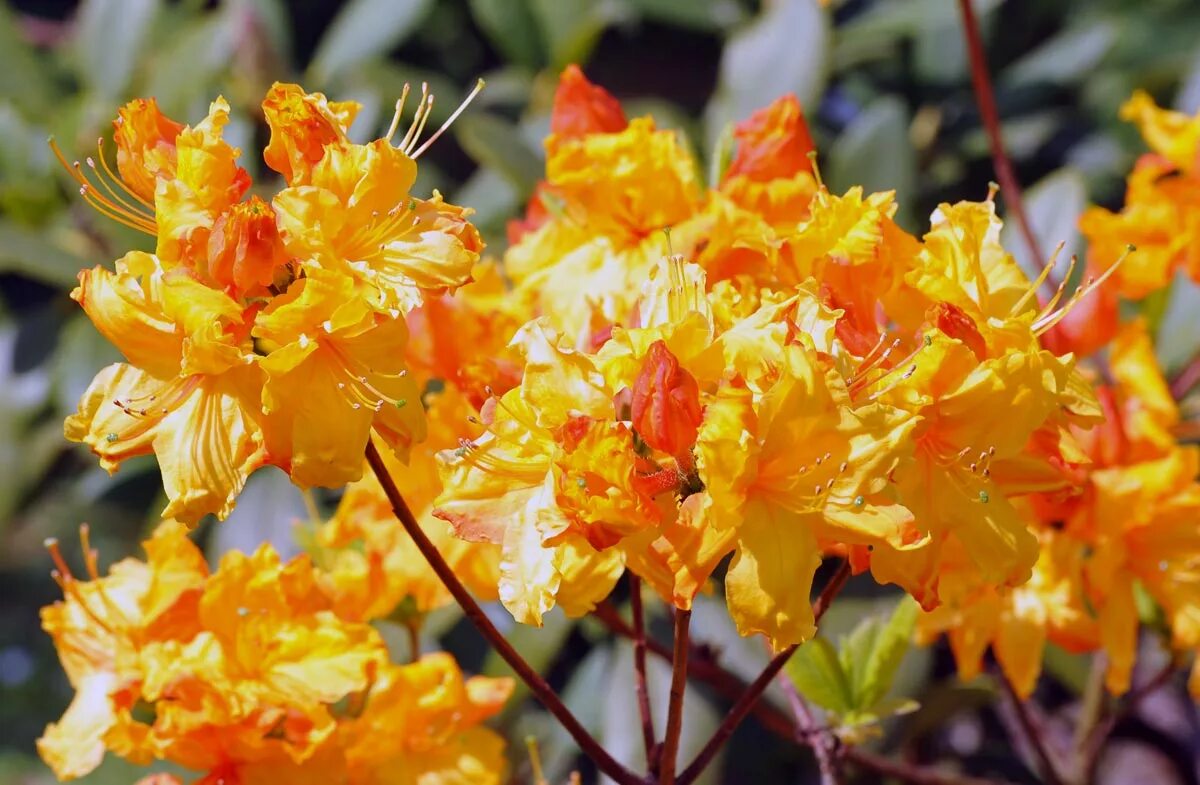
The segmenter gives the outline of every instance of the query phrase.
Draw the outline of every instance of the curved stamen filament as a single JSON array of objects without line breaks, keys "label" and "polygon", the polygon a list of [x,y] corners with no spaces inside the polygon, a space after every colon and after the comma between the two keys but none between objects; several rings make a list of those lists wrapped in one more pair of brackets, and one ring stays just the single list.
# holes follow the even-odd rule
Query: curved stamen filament
[{"label": "curved stamen filament", "polygon": [[1034,297],[1048,278],[1056,264],[1059,255],[1066,245],[1061,241],[1056,247],[1049,260],[1043,267],[1038,277],[1030,286],[1025,293],[1010,310],[1010,315],[1014,316],[1022,311]]},{"label": "curved stamen filament", "polygon": [[413,118],[408,129],[399,146],[399,149],[407,153],[414,140],[414,135],[423,113],[429,111],[431,104],[429,100],[431,97],[428,91],[428,84],[423,82],[421,86],[421,95],[416,107]]},{"label": "curved stamen filament", "polygon": [[[451,125],[481,91],[485,86],[484,79],[478,79],[475,86],[471,91],[444,123],[418,148],[410,155],[414,159],[420,157]],[[429,101],[432,105],[432,95]],[[412,141],[415,145],[416,138]]]},{"label": "curved stamen filament", "polygon": [[[157,234],[157,225],[154,216],[118,197],[89,158],[89,164],[101,185],[100,189],[84,174],[82,164],[77,161],[69,163],[54,139],[50,139],[49,145],[60,164],[79,185],[79,192],[88,204],[103,215],[121,224],[153,236]],[[105,195],[104,190],[112,194],[116,200]]]},{"label": "curved stamen filament", "polygon": [[1099,277],[1089,280],[1082,286],[1056,311],[1044,309],[1032,326],[1033,331],[1038,335],[1042,335],[1066,317],[1072,308],[1102,285],[1107,279],[1111,277],[1128,256],[1136,249],[1130,244],[1114,264],[1102,273]]}]

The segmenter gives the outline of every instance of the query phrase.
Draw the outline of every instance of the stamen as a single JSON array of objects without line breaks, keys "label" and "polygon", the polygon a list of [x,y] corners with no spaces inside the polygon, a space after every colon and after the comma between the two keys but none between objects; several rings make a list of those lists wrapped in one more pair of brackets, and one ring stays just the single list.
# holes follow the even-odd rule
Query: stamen
[{"label": "stamen", "polygon": [[459,106],[442,125],[439,129],[426,140],[411,156],[414,159],[420,157],[430,145],[442,135],[480,92],[485,87],[485,83],[483,79],[478,79],[475,86]]},{"label": "stamen", "polygon": [[396,132],[400,123],[405,103],[410,91],[410,85],[406,82],[403,86],[400,98],[396,101],[394,115],[384,139],[390,143]]},{"label": "stamen", "polygon": [[[117,195],[101,175],[90,158],[89,165],[96,174],[103,190],[99,190],[83,173],[83,166],[77,161],[69,163],[54,139],[50,138],[49,145],[60,164],[78,184],[80,194],[89,205],[103,215],[121,224],[153,236],[157,234],[157,226],[153,215],[149,215],[142,209],[129,203]],[[112,194],[116,201],[104,194],[104,190]],[[124,184],[117,177],[117,181],[124,189]]]},{"label": "stamen", "polygon": [[414,116],[406,133],[399,146],[400,150],[407,152],[413,142],[413,136],[421,115],[426,109],[427,100],[429,96],[427,83],[423,82],[421,88],[421,95],[414,113]]},{"label": "stamen", "polygon": [[1036,279],[1030,286],[1025,293],[1010,310],[1010,315],[1014,316],[1022,311],[1035,296],[1049,276],[1056,264],[1059,255],[1065,246],[1065,242],[1060,242]]},{"label": "stamen", "polygon": [[1073,307],[1098,288],[1115,273],[1117,269],[1136,248],[1132,245],[1127,245],[1125,252],[1120,256],[1116,262],[1097,278],[1088,280],[1085,285],[1077,289],[1075,293],[1058,311],[1041,315],[1032,326],[1033,331],[1040,336],[1053,327],[1065,317]]}]

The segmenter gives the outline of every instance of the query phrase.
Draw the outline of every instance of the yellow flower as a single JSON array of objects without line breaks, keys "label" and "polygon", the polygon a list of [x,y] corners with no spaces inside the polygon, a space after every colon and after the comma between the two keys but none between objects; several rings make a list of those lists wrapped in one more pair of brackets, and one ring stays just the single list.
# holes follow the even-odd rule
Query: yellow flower
[{"label": "yellow flower", "polygon": [[280,438],[289,445],[291,479],[303,487],[316,485],[337,486],[361,477],[362,455],[372,428],[399,454],[406,454],[411,444],[424,438],[426,425],[419,399],[420,390],[405,366],[406,323],[402,317],[377,312],[358,292],[354,280],[344,274],[313,268],[257,316],[254,332],[269,350],[259,363],[268,376],[262,391],[263,408]]},{"label": "yellow flower", "polygon": [[500,710],[514,688],[511,680],[480,677],[465,678],[453,658],[443,653],[427,655],[410,665],[391,665],[381,668],[371,687],[370,695],[361,714],[339,724],[339,740],[345,752],[348,781],[357,785],[499,785],[506,781],[505,743],[501,736],[480,723]]},{"label": "yellow flower", "polygon": [[812,578],[821,558],[820,539],[869,545],[898,539],[910,514],[886,498],[887,475],[906,451],[916,420],[902,411],[875,404],[852,408],[844,383],[836,372],[823,369],[818,359],[798,345],[788,348],[781,376],[756,403],[748,390],[729,386],[707,407],[697,449],[701,480],[712,500],[711,526],[735,530],[737,550],[726,577],[726,600],[741,634],[762,632],[777,650],[809,638],[814,630],[809,594]]},{"label": "yellow flower", "polygon": [[183,526],[165,522],[145,544],[148,562],[127,559],[113,565],[105,578],[99,575],[96,553],[89,548],[86,526],[82,531],[84,556],[90,581],[77,581],[60,554],[56,542],[49,543],[57,568],[56,577],[64,593],[64,600],[42,609],[42,626],[52,638],[76,696],[60,721],[49,725],[38,743],[38,752],[61,780],[84,776],[98,766],[120,722],[113,695],[136,682],[137,675],[130,673],[129,663],[136,660],[140,649],[162,640],[193,635],[199,627],[198,599],[208,571],[202,555],[186,536]]},{"label": "yellow flower", "polygon": [[[316,529],[314,556],[320,568],[318,575],[325,592],[332,598],[335,611],[345,619],[364,620],[386,616],[408,598],[415,613],[423,614],[452,602],[451,596],[418,551],[411,538],[397,524],[390,504],[374,476],[368,476],[349,486],[331,520]],[[468,542],[454,537],[449,524],[432,515],[432,504],[441,489],[435,458],[437,452],[458,445],[472,410],[457,389],[448,385],[442,392],[426,396],[430,434],[425,442],[413,449],[407,466],[402,466],[385,452],[384,459],[390,474],[424,530],[463,583],[480,599],[497,599],[499,548],[491,543]]]},{"label": "yellow flower", "polygon": [[68,418],[64,427],[67,438],[87,444],[101,458],[101,465],[112,473],[124,459],[153,452],[159,461],[169,502],[162,515],[192,522],[209,512],[225,518],[248,475],[267,460],[258,399],[263,377],[253,360],[241,307],[227,296],[184,275],[165,273],[155,256],[134,252],[119,260],[115,274],[99,267],[81,274],[79,287],[72,293],[101,333],[120,349],[130,363],[110,366],[98,375],[81,400],[78,413]]},{"label": "yellow flower", "polygon": [[284,176],[289,187],[307,184],[314,166],[322,160],[329,145],[348,143],[346,133],[361,107],[356,101],[331,102],[321,93],[305,93],[299,85],[275,82],[262,102],[263,113],[272,133],[263,155],[267,165]]},{"label": "yellow flower", "polygon": [[1197,155],[1200,150],[1200,118],[1189,116],[1183,113],[1159,108],[1146,92],[1137,89],[1120,109],[1121,119],[1135,123],[1144,138],[1151,148],[1185,173],[1194,173],[1198,164]]},{"label": "yellow flower", "polygon": [[286,188],[273,199],[286,251],[304,264],[354,277],[364,285],[364,298],[381,310],[392,309],[407,311],[421,303],[423,294],[451,291],[468,282],[482,246],[476,231],[465,219],[469,212],[444,202],[436,192],[431,200],[416,200],[409,193],[417,172],[416,162],[382,138],[367,145],[338,144],[327,147],[324,157],[314,166],[306,185]]}]

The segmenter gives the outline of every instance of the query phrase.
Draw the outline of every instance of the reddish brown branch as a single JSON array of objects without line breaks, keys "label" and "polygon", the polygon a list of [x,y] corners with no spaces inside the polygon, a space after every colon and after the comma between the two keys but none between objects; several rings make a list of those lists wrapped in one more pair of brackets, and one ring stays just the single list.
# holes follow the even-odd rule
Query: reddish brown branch
[{"label": "reddish brown branch", "polygon": [[1034,720],[1029,705],[1018,696],[1013,686],[1002,670],[997,673],[997,681],[1001,686],[1013,708],[1017,722],[1037,762],[1038,773],[1048,785],[1063,785],[1064,781],[1057,762],[1046,745],[1046,736],[1040,723]]},{"label": "reddish brown branch", "polygon": [[636,697],[641,721],[643,738],[647,763],[650,774],[656,774],[658,765],[658,756],[646,676],[646,654],[647,642],[640,579],[631,573],[629,582],[631,611],[633,620],[632,636]]},{"label": "reddish brown branch", "polygon": [[496,628],[457,577],[420,526],[395,484],[374,444],[368,441],[366,456],[368,463],[381,485],[394,513],[431,567],[470,620],[537,698],[557,720],[601,771],[621,785],[644,785],[644,781],[628,770],[607,752],[585,728],[545,681],[512,646]]},{"label": "reddish brown branch", "polygon": [[[678,779],[679,785],[688,785],[696,779],[712,761],[720,749],[754,707],[771,682],[782,669],[798,647],[793,644],[776,655],[737,700],[715,732],[691,764],[683,771]],[[814,621],[818,623],[850,576],[850,564],[844,561],[813,604]]]},{"label": "reddish brown branch", "polygon": [[1024,209],[1021,189],[1003,142],[1001,126],[985,52],[974,10],[970,0],[959,0],[963,25],[970,61],[973,89],[983,125],[989,140],[994,168],[1002,194],[1037,265],[1045,264],[1046,260],[1040,249]]},{"label": "reddish brown branch", "polygon": [[675,609],[675,617],[673,662],[666,730],[659,760],[660,778],[661,785],[674,785],[677,760],[682,729],[683,703],[687,678],[687,664],[690,645],[689,636],[691,610]]}]

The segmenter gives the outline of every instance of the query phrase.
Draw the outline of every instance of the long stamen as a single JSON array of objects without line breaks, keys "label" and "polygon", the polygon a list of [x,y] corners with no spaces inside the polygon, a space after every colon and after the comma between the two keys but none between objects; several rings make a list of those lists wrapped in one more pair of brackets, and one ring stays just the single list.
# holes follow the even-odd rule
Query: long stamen
[{"label": "long stamen", "polygon": [[485,86],[485,81],[480,77],[474,87],[458,107],[440,127],[410,156],[414,159],[420,157],[452,124],[482,90]]},{"label": "long stamen", "polygon": [[137,202],[153,212],[154,208],[153,204],[147,201],[142,197],[131,189],[118,174],[114,172],[107,160],[103,147],[103,137],[99,137],[97,142],[98,146],[98,157],[103,168],[108,177],[113,181],[125,192]]},{"label": "long stamen", "polygon": [[1089,280],[1075,292],[1063,306],[1056,311],[1042,314],[1033,324],[1032,328],[1036,335],[1041,335],[1050,329],[1067,316],[1072,308],[1102,285],[1107,279],[1111,277],[1128,256],[1136,249],[1133,245],[1128,245],[1125,251],[1116,262],[1097,278]]},{"label": "long stamen", "polygon": [[1078,261],[1077,256],[1072,256],[1067,271],[1052,297],[1041,310],[1034,321],[1039,321],[1052,312],[1058,305],[1066,289],[1066,287],[1073,274]]},{"label": "long stamen", "polygon": [[400,97],[395,104],[395,112],[387,132],[384,138],[389,142],[391,141],[399,127],[405,103],[410,91],[410,87],[408,83],[404,83]]},{"label": "long stamen", "polygon": [[421,88],[421,95],[416,108],[413,119],[405,135],[398,148],[407,152],[413,141],[413,136],[422,113],[426,108],[427,100],[429,96],[428,88],[428,84],[423,82]]},{"label": "long stamen", "polygon": [[424,109],[420,114],[419,121],[416,121],[415,130],[411,141],[403,150],[413,158],[413,150],[423,132],[428,119],[432,112],[432,108],[434,103],[434,97],[431,93],[425,103]]},{"label": "long stamen", "polygon": [[[123,225],[153,235],[157,234],[157,222],[142,210],[133,207],[117,196],[118,201],[113,201],[94,185],[83,173],[83,167],[79,162],[69,163],[54,139],[50,139],[49,145],[60,164],[79,185],[79,192],[87,203],[102,214]],[[102,187],[111,191],[103,179],[99,177]],[[94,162],[89,161],[89,165],[95,170]]]},{"label": "long stamen", "polygon": [[1066,245],[1061,241],[1056,247],[1050,258],[1035,281],[1030,286],[1025,293],[1010,310],[1010,315],[1015,315],[1021,312],[1036,295],[1049,276],[1056,264],[1059,255]]}]

